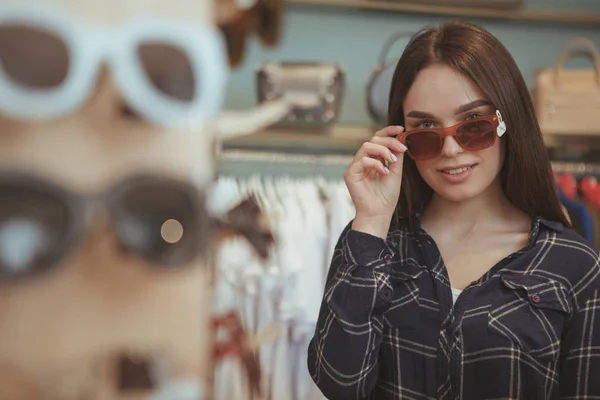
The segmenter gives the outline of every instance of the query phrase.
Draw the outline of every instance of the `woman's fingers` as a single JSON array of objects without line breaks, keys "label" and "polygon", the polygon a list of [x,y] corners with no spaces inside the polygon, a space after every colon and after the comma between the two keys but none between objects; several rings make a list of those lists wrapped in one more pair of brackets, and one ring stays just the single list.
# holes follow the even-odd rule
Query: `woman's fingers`
[{"label": "woman's fingers", "polygon": [[383,175],[388,175],[391,169],[396,174],[401,172],[403,166],[398,162],[403,156],[403,154],[407,149],[395,136],[403,132],[404,128],[397,126],[389,126],[375,133],[369,142],[363,143],[359,150],[358,150],[348,171],[352,175],[356,174],[360,175],[368,171],[374,170]]},{"label": "woman's fingers", "polygon": [[379,158],[388,162],[389,163],[394,163],[398,161],[398,159],[394,152],[387,147],[383,145],[370,142],[365,142],[361,147],[357,153],[355,159],[356,160],[364,158],[366,156],[373,158]]},{"label": "woman's fingers", "polygon": [[392,151],[396,153],[402,153],[407,150],[406,146],[399,141],[399,140],[394,137],[386,137],[374,136],[371,140],[372,143],[378,144],[384,146],[388,148]]},{"label": "woman's fingers", "polygon": [[375,133],[375,136],[380,137],[388,137],[392,136],[394,137],[403,132],[404,132],[404,128],[401,126],[389,126],[380,130]]},{"label": "woman's fingers", "polygon": [[389,171],[385,164],[395,164],[398,160],[397,156],[389,149],[385,146],[369,142],[365,142],[356,154],[348,172],[352,174],[359,174],[361,175],[366,171],[373,169],[379,172],[379,173],[387,175]]},{"label": "woman's fingers", "polygon": [[360,169],[362,171],[355,171],[358,172],[365,172],[370,170],[374,170],[382,175],[386,175],[390,173],[389,169],[380,161],[373,158],[368,157],[364,157],[359,161]]}]

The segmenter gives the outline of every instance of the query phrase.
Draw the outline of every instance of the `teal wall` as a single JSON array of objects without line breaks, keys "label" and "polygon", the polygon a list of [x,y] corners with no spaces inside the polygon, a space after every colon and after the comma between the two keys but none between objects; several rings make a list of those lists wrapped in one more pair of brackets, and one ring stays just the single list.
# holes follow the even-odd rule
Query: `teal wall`
[{"label": "teal wall", "polygon": [[[365,104],[365,88],[383,44],[392,33],[401,30],[415,31],[426,25],[437,24],[443,21],[444,17],[425,15],[321,8],[295,5],[287,5],[284,38],[276,49],[264,49],[253,39],[244,63],[233,72],[228,89],[227,108],[244,108],[256,104],[254,68],[262,62],[270,60],[327,60],[339,62],[347,72],[346,94],[339,123],[365,126],[370,123]],[[499,38],[513,55],[528,83],[533,83],[536,68],[554,65],[561,47],[565,41],[574,36],[585,36],[593,40],[600,48],[600,26],[578,26],[574,25],[474,19],[470,21],[480,24]],[[539,4],[563,6],[568,3],[570,8],[585,7],[600,11],[600,0],[529,0],[529,4]],[[396,58],[402,53],[403,42],[391,50]]]}]

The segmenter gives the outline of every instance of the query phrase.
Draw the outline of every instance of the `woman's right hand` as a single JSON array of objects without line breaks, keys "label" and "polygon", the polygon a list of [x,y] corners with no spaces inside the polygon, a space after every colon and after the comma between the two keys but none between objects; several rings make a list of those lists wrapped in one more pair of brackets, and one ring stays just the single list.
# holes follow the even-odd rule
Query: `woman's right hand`
[{"label": "woman's right hand", "polygon": [[[356,209],[356,215],[352,225],[352,229],[368,233],[385,239],[388,231],[390,222],[400,195],[403,161],[406,148],[395,136],[403,132],[405,128],[398,126],[389,126],[375,133],[369,142],[365,142],[357,152],[351,164],[344,175],[345,182]],[[387,161],[388,167],[384,164],[383,160]]]}]

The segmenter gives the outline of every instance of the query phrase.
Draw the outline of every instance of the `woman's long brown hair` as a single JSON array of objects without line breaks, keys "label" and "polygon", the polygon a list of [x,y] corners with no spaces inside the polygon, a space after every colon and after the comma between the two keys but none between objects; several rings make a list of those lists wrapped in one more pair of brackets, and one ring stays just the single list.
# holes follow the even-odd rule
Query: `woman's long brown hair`
[{"label": "woman's long brown hair", "polygon": [[[540,216],[570,226],[561,207],[549,158],[541,133],[529,91],[516,63],[506,48],[489,32],[472,24],[461,22],[447,22],[438,28],[426,29],[416,34],[405,49],[395,69],[390,92],[388,121],[390,125],[405,125],[403,102],[419,71],[433,63],[443,63],[469,78],[479,87],[493,105],[500,110],[507,124],[506,153],[501,175],[502,188],[509,201],[530,216]],[[416,227],[415,212],[420,212],[431,199],[433,192],[420,175],[413,160],[407,155],[404,159],[402,185],[396,215],[401,218],[408,218],[412,230]]]}]

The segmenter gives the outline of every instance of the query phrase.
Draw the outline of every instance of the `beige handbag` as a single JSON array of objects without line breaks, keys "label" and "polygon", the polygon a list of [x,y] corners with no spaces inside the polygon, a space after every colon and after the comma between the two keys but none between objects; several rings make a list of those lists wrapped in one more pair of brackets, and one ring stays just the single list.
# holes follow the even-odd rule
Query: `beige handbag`
[{"label": "beige handbag", "polygon": [[[556,67],[544,69],[539,73],[534,90],[534,98],[538,120],[543,134],[558,135],[600,135],[600,53],[592,41],[585,38],[575,38],[567,43],[559,58]],[[589,59],[593,62],[593,68],[564,69],[564,64],[569,60],[582,57]]]},{"label": "beige handbag", "polygon": [[340,112],[345,89],[345,71],[335,62],[304,62],[282,61],[280,62],[268,62],[257,68],[256,73],[258,99],[260,103],[277,99],[283,99],[291,106],[291,110],[278,125],[328,126],[337,121]]}]

